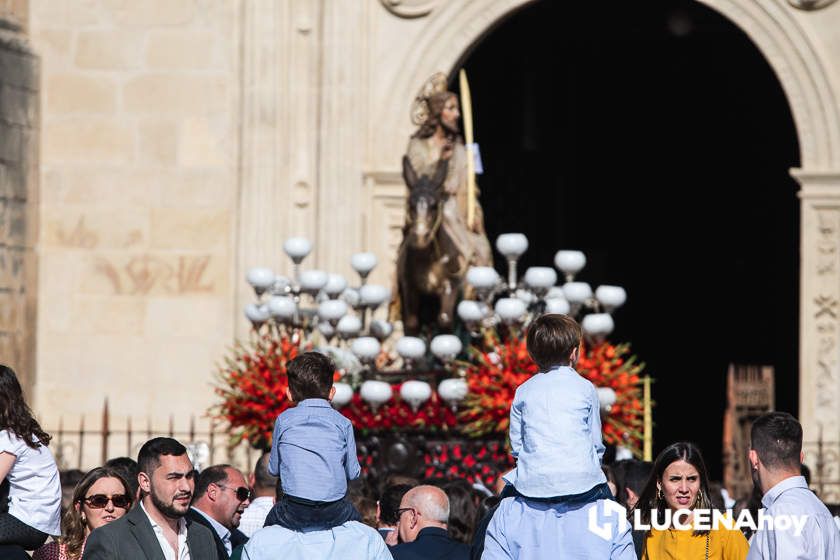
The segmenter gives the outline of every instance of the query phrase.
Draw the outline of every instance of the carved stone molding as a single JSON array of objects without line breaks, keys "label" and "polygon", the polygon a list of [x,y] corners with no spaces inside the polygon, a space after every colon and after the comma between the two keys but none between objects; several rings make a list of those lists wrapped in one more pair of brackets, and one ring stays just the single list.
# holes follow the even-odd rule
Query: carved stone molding
[{"label": "carved stone molding", "polygon": [[433,11],[442,0],[380,0],[381,4],[391,13],[399,17],[406,18],[417,18],[425,16]]},{"label": "carved stone molding", "polygon": [[833,4],[836,0],[788,0],[788,3],[795,8],[806,11],[813,11],[821,9]]}]

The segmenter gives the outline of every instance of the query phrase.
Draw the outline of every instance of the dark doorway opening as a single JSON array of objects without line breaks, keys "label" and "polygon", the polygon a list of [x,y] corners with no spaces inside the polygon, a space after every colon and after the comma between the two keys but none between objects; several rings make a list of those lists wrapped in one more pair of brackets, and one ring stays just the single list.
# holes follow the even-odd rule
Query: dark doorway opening
[{"label": "dark doorway opening", "polygon": [[776,375],[777,409],[798,413],[799,203],[789,169],[799,165],[799,150],[792,116],[779,82],[759,50],[736,25],[705,6],[686,0],[635,2],[612,0],[596,3],[536,2],[513,14],[479,42],[464,60],[473,95],[476,140],[480,143],[486,173],[479,178],[488,237],[507,232],[525,232],[531,244],[520,266],[550,265],[558,248],[582,249],[589,259],[580,280],[625,286],[629,302],[616,313],[614,341],[628,341],[654,378],[655,453],[676,440],[690,440],[702,445],[713,477],[721,477],[721,439],[727,365],[731,362],[773,365]]}]

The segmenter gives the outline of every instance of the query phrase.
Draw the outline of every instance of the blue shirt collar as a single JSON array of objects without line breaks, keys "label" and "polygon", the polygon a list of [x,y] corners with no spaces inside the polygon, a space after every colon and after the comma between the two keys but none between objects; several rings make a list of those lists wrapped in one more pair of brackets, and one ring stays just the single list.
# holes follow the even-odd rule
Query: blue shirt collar
[{"label": "blue shirt collar", "polygon": [[317,398],[304,399],[304,400],[297,403],[297,407],[331,407],[330,403],[327,399]]},{"label": "blue shirt collar", "polygon": [[792,476],[778,483],[766,492],[762,499],[762,504],[765,508],[769,508],[774,503],[781,493],[789,489],[798,488],[808,489],[808,486],[803,476]]}]

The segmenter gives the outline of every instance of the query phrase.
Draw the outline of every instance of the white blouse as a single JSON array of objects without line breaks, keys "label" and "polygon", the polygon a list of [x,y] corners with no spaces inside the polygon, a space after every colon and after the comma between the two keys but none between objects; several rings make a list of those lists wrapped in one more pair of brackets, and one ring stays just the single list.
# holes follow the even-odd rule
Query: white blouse
[{"label": "white blouse", "polygon": [[34,449],[26,445],[24,441],[12,432],[0,429],[0,453],[7,452],[17,457],[6,477],[10,484],[9,495],[9,514],[31,527],[53,536],[60,535],[61,498],[62,494],[58,470],[54,457],[48,447],[41,445]]}]

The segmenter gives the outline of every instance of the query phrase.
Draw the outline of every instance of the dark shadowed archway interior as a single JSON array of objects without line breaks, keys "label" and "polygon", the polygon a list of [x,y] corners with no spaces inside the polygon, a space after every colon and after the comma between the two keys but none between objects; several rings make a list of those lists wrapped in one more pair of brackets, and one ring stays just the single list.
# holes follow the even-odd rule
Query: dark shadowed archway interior
[{"label": "dark shadowed archway interior", "polygon": [[486,172],[479,179],[490,242],[501,232],[524,232],[532,243],[521,265],[550,265],[558,247],[584,250],[589,262],[579,279],[627,287],[629,302],[616,313],[615,341],[628,341],[655,378],[655,452],[676,440],[689,439],[702,445],[713,477],[721,477],[721,441],[727,365],[731,362],[774,365],[778,409],[798,413],[798,355],[799,203],[789,169],[800,164],[797,137],[787,100],[770,66],[747,36],[731,22],[702,4],[682,0],[638,2],[611,0],[600,2],[536,2],[510,16],[477,44],[464,60],[472,88],[476,138],[480,145]]}]

